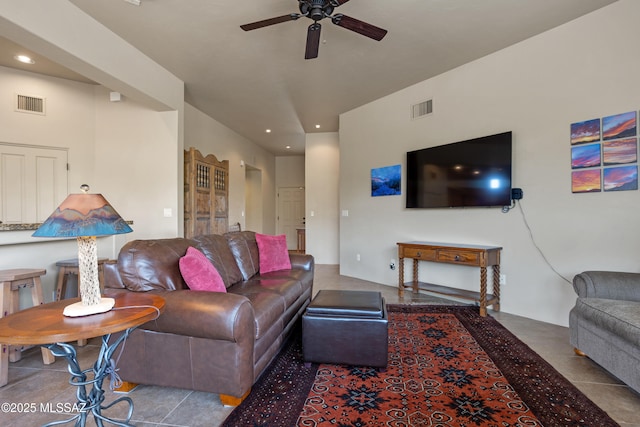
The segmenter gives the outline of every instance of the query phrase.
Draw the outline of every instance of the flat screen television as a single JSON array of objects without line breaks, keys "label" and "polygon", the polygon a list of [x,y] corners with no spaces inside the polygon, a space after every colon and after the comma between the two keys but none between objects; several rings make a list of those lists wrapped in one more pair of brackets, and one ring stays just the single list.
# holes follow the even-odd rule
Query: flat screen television
[{"label": "flat screen television", "polygon": [[512,131],[409,152],[406,161],[406,208],[494,207],[511,205]]}]

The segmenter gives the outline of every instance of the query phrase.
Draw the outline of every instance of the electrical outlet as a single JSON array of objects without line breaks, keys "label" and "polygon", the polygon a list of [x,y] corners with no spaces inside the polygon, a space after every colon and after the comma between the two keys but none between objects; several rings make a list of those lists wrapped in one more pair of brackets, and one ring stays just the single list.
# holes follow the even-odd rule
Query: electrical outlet
[{"label": "electrical outlet", "polygon": [[359,253],[356,255],[356,260],[359,261],[361,260],[361,257]]},{"label": "electrical outlet", "polygon": [[389,267],[391,270],[395,270],[396,268],[396,264],[395,259],[391,259],[390,262]]},{"label": "electrical outlet", "polygon": [[499,279],[499,284],[502,285],[506,285],[506,275],[504,274],[500,274]]}]

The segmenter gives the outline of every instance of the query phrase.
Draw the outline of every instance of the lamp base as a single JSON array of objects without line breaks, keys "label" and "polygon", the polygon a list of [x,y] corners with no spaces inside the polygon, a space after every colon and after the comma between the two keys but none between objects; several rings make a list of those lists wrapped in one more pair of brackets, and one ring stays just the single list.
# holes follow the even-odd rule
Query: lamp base
[{"label": "lamp base", "polygon": [[93,305],[85,305],[80,301],[69,305],[65,307],[63,311],[63,315],[69,317],[78,317],[85,316],[102,313],[109,311],[113,308],[115,304],[115,300],[112,298],[101,298],[100,303]]}]

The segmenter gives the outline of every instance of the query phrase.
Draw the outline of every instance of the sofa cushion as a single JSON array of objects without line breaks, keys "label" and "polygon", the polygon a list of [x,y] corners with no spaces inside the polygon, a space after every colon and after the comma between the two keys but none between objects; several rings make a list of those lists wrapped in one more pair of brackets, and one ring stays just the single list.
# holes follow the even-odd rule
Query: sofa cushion
[{"label": "sofa cushion", "polygon": [[241,294],[256,292],[264,292],[266,291],[276,293],[284,298],[287,308],[295,303],[295,302],[303,292],[302,287],[299,281],[281,277],[268,278],[268,275],[258,275],[248,281],[239,283],[234,286],[234,292]]},{"label": "sofa cushion", "polygon": [[598,328],[608,331],[634,345],[640,347],[640,303],[633,301],[626,301],[595,298],[578,298],[576,305],[573,310],[576,315],[580,317],[581,321],[587,321],[597,325]]},{"label": "sofa cushion", "polygon": [[248,286],[243,282],[230,287],[229,292],[238,295],[244,296],[249,300],[254,311],[255,319],[255,339],[261,339],[267,331],[280,319],[286,310],[286,304],[283,297],[277,293],[264,290],[257,286]]},{"label": "sofa cushion", "polygon": [[189,247],[186,254],[179,261],[179,265],[181,273],[187,285],[191,290],[215,292],[226,292],[226,286],[221,276],[217,270],[205,255],[197,249],[193,247]]},{"label": "sofa cushion", "polygon": [[203,235],[195,237],[192,240],[196,243],[195,247],[205,255],[214,266],[222,278],[227,288],[235,283],[244,279],[236,262],[227,240],[223,235],[218,235],[212,234],[210,235]]},{"label": "sofa cushion", "polygon": [[124,286],[131,291],[143,292],[153,290],[174,290],[187,288],[179,269],[179,260],[186,252],[193,242],[183,238],[172,238],[169,239],[135,240],[127,243],[121,248],[118,258],[118,270]]},{"label": "sofa cushion", "polygon": [[235,260],[244,280],[248,280],[259,272],[259,253],[254,231],[242,231],[238,232],[230,232],[225,234],[230,249],[234,256]]},{"label": "sofa cushion", "polygon": [[255,236],[259,252],[259,270],[261,274],[282,270],[290,270],[291,266],[286,239],[286,235],[279,235],[275,236],[256,233]]}]

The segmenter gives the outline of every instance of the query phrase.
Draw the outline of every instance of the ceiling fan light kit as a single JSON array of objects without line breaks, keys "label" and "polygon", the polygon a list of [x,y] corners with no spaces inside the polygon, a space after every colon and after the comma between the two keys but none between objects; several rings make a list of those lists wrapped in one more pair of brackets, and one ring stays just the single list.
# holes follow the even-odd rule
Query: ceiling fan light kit
[{"label": "ceiling fan light kit", "polygon": [[298,0],[300,13],[294,13],[246,24],[241,26],[242,30],[249,31],[277,24],[296,20],[302,17],[306,17],[314,21],[308,28],[305,55],[305,59],[312,59],[317,57],[319,48],[320,41],[321,25],[319,21],[326,18],[330,18],[333,24],[344,28],[378,41],[382,40],[387,33],[387,31],[376,26],[342,14],[333,14],[335,8],[349,1],[350,0]]}]

